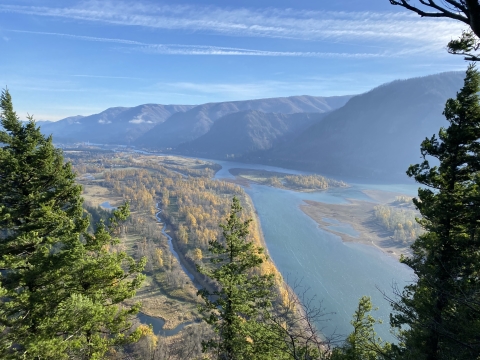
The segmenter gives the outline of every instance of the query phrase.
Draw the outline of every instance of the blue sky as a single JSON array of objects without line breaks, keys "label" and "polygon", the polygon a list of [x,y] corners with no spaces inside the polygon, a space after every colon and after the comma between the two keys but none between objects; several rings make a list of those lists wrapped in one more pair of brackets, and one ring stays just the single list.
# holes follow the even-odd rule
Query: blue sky
[{"label": "blue sky", "polygon": [[461,58],[446,54],[445,45],[451,38],[460,35],[462,24],[444,19],[423,19],[399,7],[391,6],[388,0],[295,0],[254,0],[136,1],[104,0],[78,1],[0,0],[0,85],[9,87],[18,114],[23,118],[27,112],[42,120],[57,120],[67,116],[92,114],[113,106],[133,106],[146,103],[175,104],[199,104],[209,102],[296,95],[311,95],[326,96],[361,93],[388,81],[454,70],[465,70],[467,65]]}]

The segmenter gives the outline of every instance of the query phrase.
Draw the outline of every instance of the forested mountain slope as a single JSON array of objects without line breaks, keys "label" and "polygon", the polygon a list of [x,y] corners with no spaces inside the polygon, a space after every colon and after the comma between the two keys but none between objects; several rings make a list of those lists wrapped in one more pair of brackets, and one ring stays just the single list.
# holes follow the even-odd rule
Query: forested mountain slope
[{"label": "forested mountain slope", "polygon": [[120,107],[110,108],[98,114],[87,116],[73,116],[56,122],[42,123],[41,128],[42,132],[46,134],[53,134],[55,142],[81,142],[88,141],[94,143],[117,144],[129,144],[138,137],[155,126],[155,125],[164,121],[174,113],[186,111],[194,107],[190,105],[168,105],[146,104],[130,108],[128,107]]},{"label": "forested mountain slope", "polygon": [[204,104],[183,113],[176,113],[163,123],[158,125],[134,142],[137,146],[155,148],[163,148],[176,147],[181,144],[195,139],[207,133],[214,122],[225,115],[241,111],[254,110],[266,113],[281,113],[285,114],[302,113],[324,113],[338,108],[344,105],[352,96],[317,97],[309,96],[294,96],[283,98],[275,98]]},{"label": "forested mountain slope", "polygon": [[345,106],[327,115],[324,120],[311,126],[293,140],[267,151],[244,156],[244,160],[341,176],[374,179],[406,179],[405,172],[409,165],[421,161],[419,146],[425,137],[430,137],[447,123],[442,114],[447,99],[454,96],[463,84],[464,72],[450,72],[424,77],[395,81],[376,88],[364,94],[353,97]]},{"label": "forested mountain slope", "polygon": [[309,126],[326,116],[322,113],[300,113],[292,114],[266,113],[259,111],[254,111],[250,110],[231,114],[222,117],[215,122],[207,133],[196,139],[190,142],[182,144],[177,148],[178,152],[199,156],[224,159],[227,158],[237,158],[242,155],[255,151],[269,149],[276,144],[291,138],[298,134]]}]

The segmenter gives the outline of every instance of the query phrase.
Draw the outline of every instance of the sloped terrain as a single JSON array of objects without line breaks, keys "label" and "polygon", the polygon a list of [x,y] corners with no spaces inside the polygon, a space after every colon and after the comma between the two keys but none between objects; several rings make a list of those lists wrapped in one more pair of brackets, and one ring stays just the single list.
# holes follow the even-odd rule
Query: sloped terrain
[{"label": "sloped terrain", "polygon": [[324,97],[302,96],[294,96],[285,98],[276,98],[204,104],[183,113],[178,113],[170,117],[167,121],[158,125],[147,133],[135,141],[135,145],[142,147],[157,148],[167,148],[176,147],[181,144],[195,139],[207,133],[215,121],[224,116],[233,113],[242,111],[253,110],[260,111],[266,113],[281,113],[285,114],[302,113],[323,113],[331,111],[344,105],[352,96]]},{"label": "sloped terrain", "polygon": [[327,115],[324,120],[313,125],[297,137],[268,151],[245,156],[243,160],[324,173],[322,174],[371,179],[383,179],[406,180],[405,172],[409,165],[420,161],[420,144],[426,137],[430,137],[447,123],[442,114],[447,99],[453,97],[463,84],[464,72],[450,72],[430,76],[392,82],[376,88],[364,94],[353,97],[345,106]]},{"label": "sloped terrain", "polygon": [[321,113],[311,114],[302,113],[292,114],[266,113],[258,111],[245,111],[227,115],[217,120],[206,134],[190,142],[182,144],[177,148],[177,152],[185,153],[191,155],[224,159],[225,158],[237,158],[243,155],[254,151],[270,149],[275,145],[293,137],[312,124],[321,120],[326,115]]}]

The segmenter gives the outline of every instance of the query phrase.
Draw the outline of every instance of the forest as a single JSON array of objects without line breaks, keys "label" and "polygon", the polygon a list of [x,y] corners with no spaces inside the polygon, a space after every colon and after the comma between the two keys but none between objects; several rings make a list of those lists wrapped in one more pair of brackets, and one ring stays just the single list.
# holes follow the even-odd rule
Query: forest
[{"label": "forest", "polygon": [[397,205],[395,206],[379,205],[374,208],[374,212],[375,218],[379,221],[382,226],[393,233],[393,238],[395,241],[410,245],[417,238],[424,233],[424,230],[420,224],[415,220],[421,215],[410,207],[403,208],[398,206],[400,204],[412,204],[412,199],[407,197],[397,197],[397,200],[391,205]]}]

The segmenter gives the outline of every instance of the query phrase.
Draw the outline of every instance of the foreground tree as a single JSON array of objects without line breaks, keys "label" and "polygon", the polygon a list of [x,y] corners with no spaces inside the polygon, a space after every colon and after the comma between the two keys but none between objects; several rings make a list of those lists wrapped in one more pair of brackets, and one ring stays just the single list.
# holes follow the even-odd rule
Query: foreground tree
[{"label": "foreground tree", "polygon": [[480,61],[480,55],[475,53],[479,48],[480,44],[479,40],[480,36],[480,4],[478,0],[445,0],[441,1],[435,0],[420,0],[416,1],[404,0],[389,0],[392,5],[398,5],[416,13],[422,17],[449,18],[459,21],[469,26],[469,30],[463,32],[461,37],[457,40],[453,40],[448,44],[447,48],[450,53],[464,55],[466,60],[473,61]]},{"label": "foreground tree", "polygon": [[364,295],[359,301],[358,307],[354,314],[351,324],[353,327],[353,331],[347,338],[344,345],[333,350],[331,355],[330,360],[373,360],[390,359],[391,353],[391,345],[381,340],[377,335],[374,328],[375,324],[382,323],[376,319],[369,313],[373,310],[371,299]]},{"label": "foreground tree", "polygon": [[0,142],[4,144],[0,149],[0,272],[0,357],[30,359],[101,358],[110,346],[137,339],[141,335],[137,332],[129,333],[129,317],[138,311],[138,307],[123,308],[118,305],[125,299],[133,297],[143,278],[140,273],[145,261],[136,262],[124,253],[108,251],[118,241],[111,236],[116,234],[118,223],[128,217],[128,205],[115,211],[108,227],[100,223],[94,234],[85,233],[89,225],[82,208],[81,187],[75,184],[75,176],[69,164],[64,164],[61,151],[53,146],[51,137],[44,137],[31,117],[26,124],[21,123],[13,109],[10,93],[3,91],[1,98],[1,123]]},{"label": "foreground tree", "polygon": [[255,247],[253,243],[247,240],[251,220],[241,221],[238,215],[242,209],[238,199],[234,197],[229,217],[226,224],[221,224],[224,241],[211,240],[209,250],[214,256],[211,261],[212,268],[199,267],[198,270],[218,283],[219,289],[212,292],[202,289],[198,293],[206,303],[201,309],[205,316],[205,321],[212,326],[218,337],[203,343],[205,351],[212,351],[220,359],[262,359],[281,358],[282,354],[274,345],[276,341],[272,333],[259,321],[263,313],[272,307],[274,279],[272,275],[259,275],[254,272],[264,260],[263,249]]},{"label": "foreground tree", "polygon": [[223,230],[223,240],[210,241],[209,251],[214,255],[211,259],[212,267],[198,267],[199,271],[217,283],[219,290],[211,292],[203,288],[198,293],[206,303],[200,309],[205,315],[204,320],[213,327],[216,337],[203,342],[203,349],[219,359],[282,359],[303,360],[324,359],[328,342],[320,338],[317,332],[316,324],[324,319],[325,314],[320,306],[315,306],[312,301],[304,296],[298,297],[295,293],[300,287],[297,282],[292,289],[285,285],[281,292],[275,285],[274,274],[261,274],[260,265],[267,259],[262,250],[248,240],[250,220],[242,221],[238,218],[242,208],[238,199],[234,198],[231,207],[231,211],[226,223],[220,225]]},{"label": "foreground tree", "polygon": [[[467,71],[464,86],[454,99],[447,100],[444,114],[451,126],[440,130],[439,137],[433,136],[422,143],[421,148],[424,162],[410,167],[407,173],[426,188],[420,188],[414,203],[423,217],[419,222],[427,232],[418,238],[412,246],[413,256],[401,260],[412,268],[419,280],[405,288],[398,301],[392,301],[394,313],[391,317],[391,325],[401,330],[401,342],[398,349],[403,359],[476,359],[480,357],[480,190],[480,107],[479,103],[480,75],[473,65]],[[431,166],[426,156],[438,159],[439,166]]]}]

